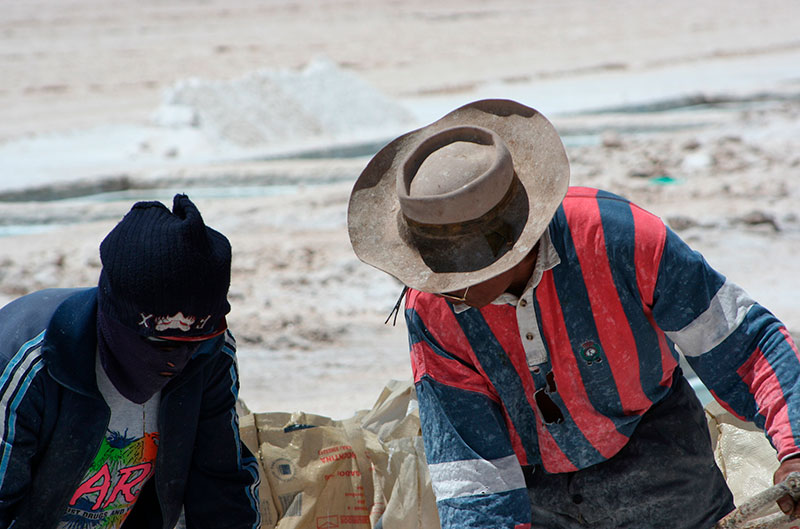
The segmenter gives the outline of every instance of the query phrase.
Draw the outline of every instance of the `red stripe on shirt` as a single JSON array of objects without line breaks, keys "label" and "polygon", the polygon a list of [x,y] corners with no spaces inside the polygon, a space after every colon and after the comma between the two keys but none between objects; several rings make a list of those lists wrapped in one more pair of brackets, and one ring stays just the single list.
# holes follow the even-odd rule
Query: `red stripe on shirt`
[{"label": "red stripe on shirt", "polygon": [[440,383],[452,387],[483,394],[492,400],[499,403],[500,399],[483,377],[454,360],[449,359],[434,352],[429,345],[423,342],[416,342],[411,348],[412,371],[415,383],[419,382],[423,376],[428,376]]},{"label": "red stripe on shirt", "polygon": [[783,393],[776,375],[760,348],[757,348],[744,364],[736,371],[750,390],[758,407],[759,413],[765,417],[765,430],[778,450],[778,459],[798,452],[798,447],[791,433],[791,426]]},{"label": "red stripe on shirt", "polygon": [[649,309],[653,304],[653,297],[658,276],[658,272],[666,239],[666,227],[660,219],[636,206],[631,204],[631,210],[634,222],[635,254],[634,258],[637,282],[641,298]]},{"label": "red stripe on shirt", "polygon": [[[552,309],[541,313],[542,327],[545,331],[545,339],[549,345],[556,385],[572,419],[586,438],[605,458],[609,458],[618,452],[628,441],[627,437],[618,432],[612,420],[600,413],[592,407],[582,379],[575,355],[571,348],[562,310],[557,296],[552,271],[546,271],[535,293],[540,306],[546,306]],[[542,457],[546,469],[551,472],[563,472],[570,471],[560,458],[554,458],[543,450]],[[540,443],[544,442],[541,435]]]},{"label": "red stripe on shirt", "polygon": [[539,446],[544,468],[550,473],[573,472],[579,470],[576,466],[572,464],[558,445],[541,421],[537,419],[536,424]]},{"label": "red stripe on shirt", "polygon": [[658,273],[666,239],[666,227],[659,218],[631,203],[631,210],[634,222],[634,260],[637,284],[640,296],[644,303],[643,310],[649,322],[657,334],[662,364],[662,378],[660,385],[665,387],[670,385],[672,380],[672,374],[677,364],[667,343],[666,337],[656,323],[652,313],[653,299],[658,277]]},{"label": "red stripe on shirt", "polygon": [[600,343],[605,350],[611,372],[616,384],[623,410],[627,414],[641,414],[650,407],[651,403],[640,384],[630,384],[629,381],[640,380],[639,365],[636,343],[619,296],[616,290],[606,249],[602,222],[598,202],[594,200],[583,200],[578,203],[565,203],[564,208],[572,237],[575,250],[581,269]]}]

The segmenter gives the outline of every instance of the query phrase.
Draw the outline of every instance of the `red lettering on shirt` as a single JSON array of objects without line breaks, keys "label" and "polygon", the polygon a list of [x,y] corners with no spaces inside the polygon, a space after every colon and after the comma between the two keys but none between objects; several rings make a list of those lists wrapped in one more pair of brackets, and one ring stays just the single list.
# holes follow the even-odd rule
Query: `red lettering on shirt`
[{"label": "red lettering on shirt", "polygon": [[121,493],[126,503],[133,503],[141,490],[133,490],[138,485],[142,484],[149,476],[153,466],[153,462],[145,462],[133,466],[122,468],[116,473],[119,477],[116,484],[109,494],[112,481],[108,466],[104,464],[97,472],[85,480],[78,488],[72,498],[69,505],[73,507],[80,497],[89,494],[98,493],[98,497],[91,509],[93,511],[108,507]]},{"label": "red lettering on shirt", "polygon": [[111,478],[107,464],[104,464],[97,473],[91,476],[80,485],[70,501],[70,506],[74,506],[78,499],[85,494],[90,494],[95,492],[99,492],[97,500],[91,510],[97,510],[101,506],[110,486]]},{"label": "red lettering on shirt", "polygon": [[131,503],[135,501],[139,491],[134,492],[133,488],[146,480],[150,473],[152,466],[152,462],[146,462],[141,464],[125,468],[119,470],[120,477],[115,487],[104,503],[103,509],[114,501],[120,493],[123,494],[125,502]]}]

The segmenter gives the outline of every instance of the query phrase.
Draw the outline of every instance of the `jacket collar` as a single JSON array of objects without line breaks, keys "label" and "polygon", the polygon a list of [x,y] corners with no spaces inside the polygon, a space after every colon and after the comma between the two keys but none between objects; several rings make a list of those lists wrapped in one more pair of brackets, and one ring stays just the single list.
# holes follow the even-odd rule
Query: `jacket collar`
[{"label": "jacket collar", "polygon": [[48,365],[48,371],[54,379],[67,388],[85,395],[99,397],[100,393],[97,388],[94,369],[97,343],[96,328],[96,287],[79,291],[65,299],[55,311],[47,327],[43,345],[43,353]]}]

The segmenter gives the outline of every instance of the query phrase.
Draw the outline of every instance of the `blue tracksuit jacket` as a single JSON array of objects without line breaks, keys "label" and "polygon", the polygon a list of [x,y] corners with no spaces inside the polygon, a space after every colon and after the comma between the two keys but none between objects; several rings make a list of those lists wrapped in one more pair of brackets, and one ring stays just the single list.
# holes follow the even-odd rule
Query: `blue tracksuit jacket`
[{"label": "blue tracksuit jacket", "polygon": [[[110,412],[95,382],[96,334],[96,288],[83,289],[50,289],[24,296],[0,310],[0,498],[0,528],[29,529],[48,529],[56,526],[105,435]],[[159,414],[160,439],[154,474],[144,487],[123,528],[173,529],[183,506],[188,528],[255,529],[260,526],[257,461],[240,442],[235,404],[238,390],[234,340],[229,333],[201,345],[184,370],[163,388]]]}]

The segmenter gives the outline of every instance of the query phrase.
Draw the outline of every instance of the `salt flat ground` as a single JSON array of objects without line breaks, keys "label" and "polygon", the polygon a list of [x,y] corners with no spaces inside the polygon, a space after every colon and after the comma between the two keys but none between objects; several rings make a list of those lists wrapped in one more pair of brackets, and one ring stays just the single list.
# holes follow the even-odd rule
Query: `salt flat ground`
[{"label": "salt flat ground", "polygon": [[[167,199],[177,189],[195,198],[208,223],[228,235],[235,250],[229,322],[239,341],[242,394],[251,410],[304,411],[342,418],[371,405],[389,378],[410,378],[404,324],[384,325],[401,285],[356,260],[345,234],[347,193],[369,156],[259,160],[236,158],[210,159],[175,133],[164,145],[141,141],[137,127],[149,126],[167,91],[185,79],[230,80],[259,71],[299,71],[320,56],[410,111],[409,128],[433,120],[463,102],[482,97],[510,97],[544,111],[563,134],[572,163],[572,184],[598,186],[627,196],[661,216],[714,265],[780,316],[794,334],[800,334],[800,221],[797,210],[800,175],[800,38],[797,31],[800,4],[790,0],[766,2],[659,2],[567,0],[563,2],[477,1],[191,1],[3,0],[0,25],[0,191],[88,179],[151,183],[156,190],[40,202],[18,194],[14,202],[0,202],[0,226],[9,228],[0,240],[0,302],[42,287],[94,284],[99,268],[96,245],[136,198]],[[353,95],[332,103],[346,117],[365,101]]]}]

